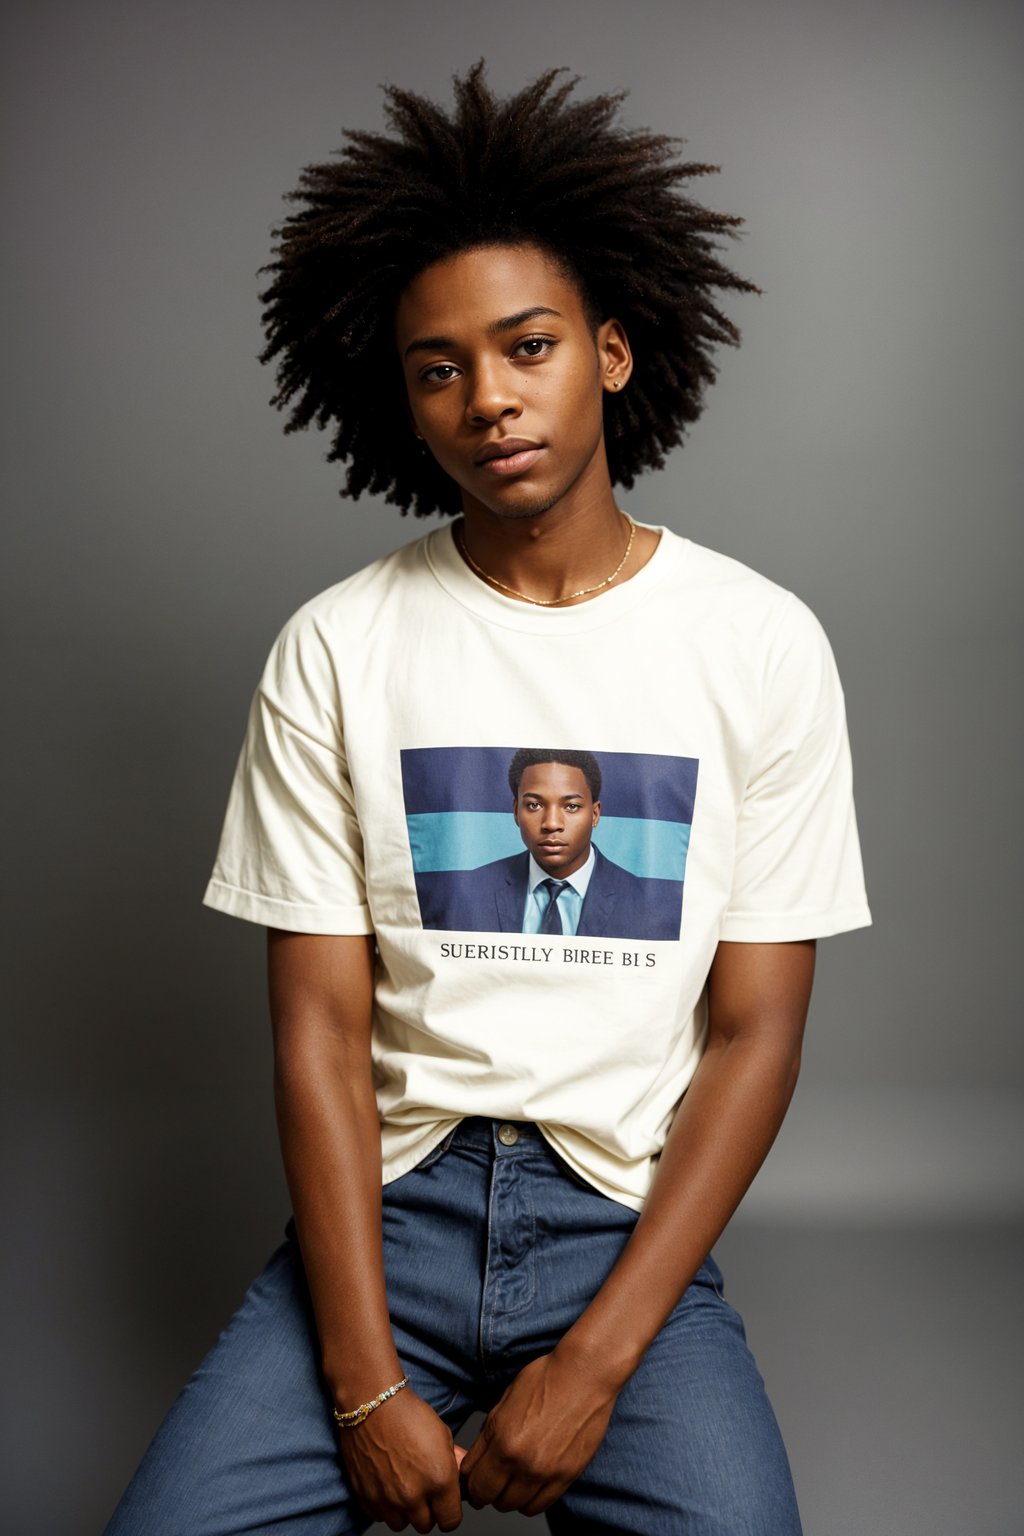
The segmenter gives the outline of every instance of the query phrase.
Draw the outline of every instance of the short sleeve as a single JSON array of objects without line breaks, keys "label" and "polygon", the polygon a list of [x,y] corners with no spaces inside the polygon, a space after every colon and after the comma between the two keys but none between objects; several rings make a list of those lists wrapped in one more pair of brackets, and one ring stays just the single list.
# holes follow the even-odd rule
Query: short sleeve
[{"label": "short sleeve", "polygon": [[246,733],[233,781],[215,865],[204,898],[205,904],[225,913],[275,928],[319,934],[360,935],[374,931],[366,896],[362,841],[346,759],[335,669],[313,617],[300,610],[277,638],[251,705]]},{"label": "short sleeve", "polygon": [[733,941],[768,942],[821,937],[870,924],[856,822],[844,697],[829,642],[813,613],[790,593],[769,649],[757,741],[738,819],[732,892],[719,937]]}]

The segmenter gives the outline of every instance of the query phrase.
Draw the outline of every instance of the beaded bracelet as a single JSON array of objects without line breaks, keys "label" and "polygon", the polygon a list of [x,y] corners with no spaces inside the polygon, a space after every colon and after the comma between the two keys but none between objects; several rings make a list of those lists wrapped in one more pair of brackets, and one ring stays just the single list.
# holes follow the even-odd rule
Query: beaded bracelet
[{"label": "beaded bracelet", "polygon": [[334,1418],[339,1427],[349,1429],[361,1424],[371,1412],[408,1385],[409,1378],[405,1375],[401,1380],[390,1386],[373,1399],[360,1405],[356,1409],[344,1412],[334,1409]]}]

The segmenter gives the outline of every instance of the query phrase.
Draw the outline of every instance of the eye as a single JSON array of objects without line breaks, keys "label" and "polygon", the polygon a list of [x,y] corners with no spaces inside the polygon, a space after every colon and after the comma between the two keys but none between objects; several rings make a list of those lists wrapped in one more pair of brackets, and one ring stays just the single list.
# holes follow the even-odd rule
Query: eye
[{"label": "eye", "polygon": [[532,336],[523,339],[514,349],[513,355],[520,355],[531,359],[545,356],[558,344],[555,338],[540,336]]},{"label": "eye", "polygon": [[437,364],[425,369],[420,376],[424,382],[433,383],[447,383],[459,373],[454,365],[446,364]]}]

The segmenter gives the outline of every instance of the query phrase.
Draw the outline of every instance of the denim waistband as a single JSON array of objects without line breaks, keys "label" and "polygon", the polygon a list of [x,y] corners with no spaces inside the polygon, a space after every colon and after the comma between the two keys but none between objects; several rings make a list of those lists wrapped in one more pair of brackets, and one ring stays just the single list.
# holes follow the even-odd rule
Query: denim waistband
[{"label": "denim waistband", "polygon": [[536,1124],[530,1121],[493,1119],[485,1117],[475,1116],[463,1118],[445,1140],[446,1145],[456,1144],[484,1149],[498,1156],[508,1156],[527,1149],[535,1150],[547,1148],[548,1144]]}]

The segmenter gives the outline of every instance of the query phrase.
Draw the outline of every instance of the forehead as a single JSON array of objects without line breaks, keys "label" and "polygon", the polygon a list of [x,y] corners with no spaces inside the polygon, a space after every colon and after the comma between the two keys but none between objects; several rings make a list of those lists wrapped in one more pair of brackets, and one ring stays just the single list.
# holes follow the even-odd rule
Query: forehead
[{"label": "forehead", "polygon": [[[553,309],[567,322],[587,325],[578,289],[548,254],[533,246],[487,246],[457,253],[426,268],[403,290],[395,313],[395,333],[401,350],[417,335],[428,333],[455,337],[487,332],[494,322],[538,307]],[[543,326],[551,317],[538,317],[537,324]]]},{"label": "forehead", "polygon": [[532,794],[540,798],[556,799],[569,797],[590,798],[590,790],[583,772],[578,768],[555,762],[528,766],[523,772],[519,788],[520,797]]}]

